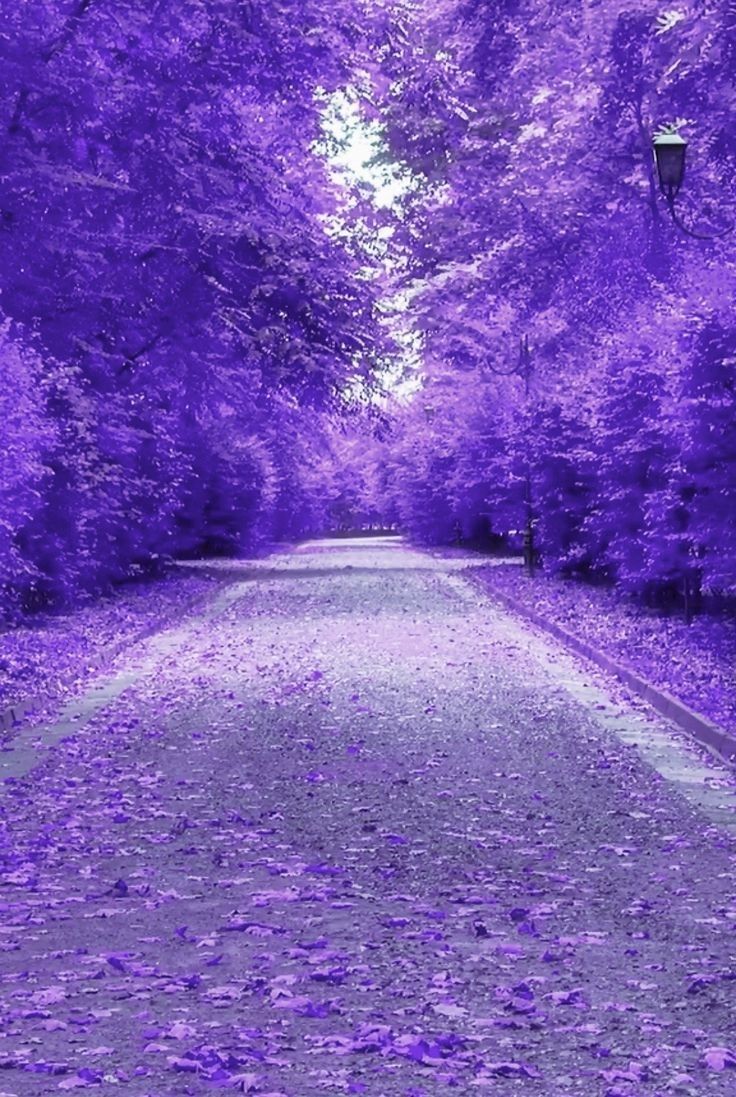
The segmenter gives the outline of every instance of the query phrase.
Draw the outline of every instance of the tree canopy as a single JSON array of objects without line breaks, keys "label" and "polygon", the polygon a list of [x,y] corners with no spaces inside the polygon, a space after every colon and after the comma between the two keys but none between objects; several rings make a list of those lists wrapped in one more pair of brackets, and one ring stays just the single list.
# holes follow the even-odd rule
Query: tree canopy
[{"label": "tree canopy", "polygon": [[348,405],[356,379],[367,385],[384,337],[377,313],[378,290],[354,236],[330,228],[344,201],[319,153],[324,97],[360,75],[370,44],[370,10],[358,0],[254,3],[225,0],[162,0],[148,5],[108,0],[31,0],[23,5],[5,3],[0,52],[4,76],[0,104],[4,126],[0,191],[0,307],[2,311],[2,456],[0,581],[10,602],[69,596],[124,575],[164,553],[235,548],[323,523],[312,469],[325,450],[323,420]]},{"label": "tree canopy", "polygon": [[[167,555],[236,550],[352,522],[395,522],[423,541],[488,533],[511,538],[530,523],[545,566],[560,573],[601,576],[641,594],[683,587],[736,592],[735,235],[700,240],[678,231],[658,193],[651,137],[664,126],[676,126],[690,143],[686,184],[677,202],[684,222],[708,236],[736,217],[736,11],[728,0],[689,0],[670,10],[648,0],[540,4],[529,0],[331,1],[134,0],[4,0],[3,7],[0,174],[0,586],[6,610],[72,597],[137,572]],[[334,169],[326,117],[340,95],[374,136],[364,171],[345,181]],[[383,172],[404,182],[384,201],[375,182]]]},{"label": "tree canopy", "polygon": [[[537,543],[547,566],[565,574],[600,574],[642,594],[692,583],[723,591],[736,591],[736,330],[733,313],[736,267],[733,234],[709,240],[686,236],[672,223],[659,192],[651,151],[652,136],[667,125],[677,127],[690,144],[686,183],[678,202],[683,222],[703,236],[717,235],[736,214],[734,5],[692,2],[665,11],[656,3],[543,4],[489,0],[447,0],[431,6],[406,7],[398,22],[406,49],[390,70],[385,109],[391,149],[422,181],[407,209],[408,291],[423,335],[423,391],[405,410],[398,429],[395,486],[401,519],[421,538],[439,539],[459,520],[468,536],[480,522],[501,533],[523,528],[529,483]],[[516,355],[521,338],[528,338],[531,356],[528,386]]]}]

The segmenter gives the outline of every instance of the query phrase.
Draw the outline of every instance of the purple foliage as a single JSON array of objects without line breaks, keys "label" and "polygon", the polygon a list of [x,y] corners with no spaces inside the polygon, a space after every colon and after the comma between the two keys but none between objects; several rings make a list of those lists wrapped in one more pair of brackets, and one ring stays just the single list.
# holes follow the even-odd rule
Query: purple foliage
[{"label": "purple foliage", "polygon": [[[537,548],[552,573],[604,577],[645,598],[696,596],[702,590],[736,593],[736,331],[731,304],[736,286],[732,235],[712,242],[685,238],[672,224],[657,191],[650,146],[657,128],[680,119],[691,148],[681,215],[715,230],[736,210],[734,120],[734,5],[685,5],[663,15],[658,4],[539,5],[451,0],[414,13],[386,105],[392,149],[423,180],[406,212],[408,280],[415,317],[424,332],[423,389],[398,417],[391,451],[393,502],[401,521],[419,541],[449,541],[459,528],[465,537],[523,530],[530,502]],[[527,334],[531,353],[528,369],[516,356],[519,338]]]},{"label": "purple foliage", "polygon": [[[688,5],[663,13],[654,1],[567,5],[455,0],[429,5],[346,0],[261,4],[164,0],[149,11],[124,1],[110,20],[103,4],[35,0],[9,8],[0,50],[4,73],[0,257],[0,432],[0,600],[5,616],[100,588],[174,555],[229,552],[326,528],[400,525],[419,541],[518,535],[527,525],[550,572],[601,578],[650,601],[736,592],[736,334],[731,305],[736,289],[732,236],[708,242],[679,235],[659,197],[650,151],[652,133],[665,124],[679,124],[691,145],[681,215],[717,229],[736,204],[734,4]],[[325,154],[323,111],[331,93],[346,89],[384,137],[380,157],[402,166],[411,184],[389,211],[371,204],[369,182],[338,186]],[[375,398],[402,333],[412,336],[419,391],[388,408]],[[529,361],[515,360],[521,336],[529,338]]]},{"label": "purple foliage", "polygon": [[294,14],[293,5],[180,2],[116,4],[114,17],[98,3],[34,0],[6,8],[2,41],[0,233],[0,601],[5,611],[63,600],[127,576],[165,554],[229,550],[327,525],[322,488],[329,416],[349,403],[348,391],[382,342],[375,318],[377,289],[359,275],[362,250],[325,226],[341,199],[315,146],[321,132],[321,96],[346,82],[367,47],[352,0],[309,0]]}]

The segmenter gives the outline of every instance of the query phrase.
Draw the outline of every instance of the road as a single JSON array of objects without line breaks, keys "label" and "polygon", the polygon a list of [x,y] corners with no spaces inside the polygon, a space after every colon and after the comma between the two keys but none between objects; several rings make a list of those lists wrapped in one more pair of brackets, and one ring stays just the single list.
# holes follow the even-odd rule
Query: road
[{"label": "road", "polygon": [[733,791],[724,775],[678,744],[663,725],[626,706],[602,680],[495,608],[467,576],[463,558],[442,559],[387,540],[318,542],[258,563],[221,563],[231,582],[207,611],[136,647],[120,668],[47,733],[43,750],[21,749],[0,796],[4,870],[0,898],[0,1093],[22,1097],[80,1088],[155,1097],[224,1091],[291,1097],[331,1094],[418,1097],[449,1092],[602,1097],[735,1093],[736,903]]}]

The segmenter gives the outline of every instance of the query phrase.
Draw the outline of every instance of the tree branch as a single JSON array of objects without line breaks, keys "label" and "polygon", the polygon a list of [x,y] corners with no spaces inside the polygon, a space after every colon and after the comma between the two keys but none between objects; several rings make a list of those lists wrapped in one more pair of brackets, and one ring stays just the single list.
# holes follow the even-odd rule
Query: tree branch
[{"label": "tree branch", "polygon": [[[80,0],[75,9],[67,18],[57,38],[44,49],[41,55],[42,63],[47,64],[69,44],[83,19],[95,0]],[[20,123],[30,95],[30,87],[24,87],[19,91],[7,130],[8,134],[17,134],[20,129]]]},{"label": "tree branch", "polygon": [[48,63],[66,47],[72,39],[85,15],[95,0],[80,0],[76,8],[67,19],[57,39],[47,47],[42,56],[44,63]]}]

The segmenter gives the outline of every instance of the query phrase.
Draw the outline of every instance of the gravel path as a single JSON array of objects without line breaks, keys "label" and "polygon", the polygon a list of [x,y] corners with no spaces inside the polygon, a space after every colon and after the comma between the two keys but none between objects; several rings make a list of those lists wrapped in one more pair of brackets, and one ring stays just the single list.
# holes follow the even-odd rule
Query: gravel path
[{"label": "gravel path", "polygon": [[[155,1097],[225,1091],[296,1097],[327,1094],[418,1097],[449,1092],[605,1097],[735,1093],[736,1084],[736,836],[729,780],[675,745],[665,747],[667,780],[607,726],[606,702],[585,693],[586,672],[511,622],[462,577],[462,560],[439,560],[388,540],[368,542],[322,542],[259,564],[229,563],[233,582],[202,615],[138,646],[122,678],[76,722],[65,717],[32,770],[33,753],[20,751],[0,796],[2,872],[0,895],[0,1094],[45,1095],[76,1088]],[[615,707],[623,725],[649,729],[639,715]]]}]

